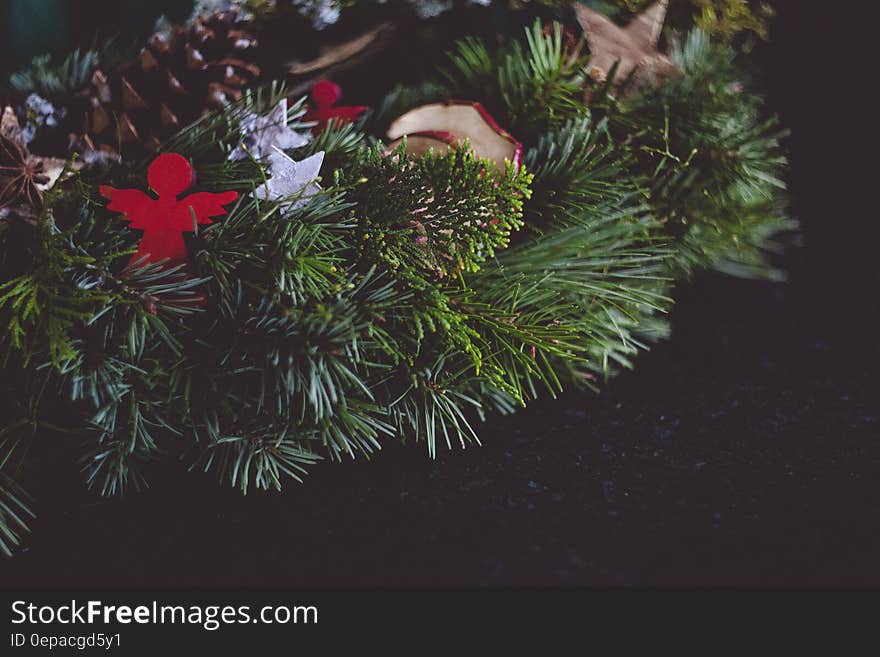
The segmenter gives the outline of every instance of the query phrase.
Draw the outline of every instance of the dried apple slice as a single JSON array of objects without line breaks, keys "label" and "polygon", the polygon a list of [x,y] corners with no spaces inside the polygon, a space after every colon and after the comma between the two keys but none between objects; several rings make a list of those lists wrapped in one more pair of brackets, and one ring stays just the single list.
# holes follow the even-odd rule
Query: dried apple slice
[{"label": "dried apple slice", "polygon": [[[444,154],[451,150],[455,150],[460,140],[450,133],[442,132],[424,132],[404,135],[407,143],[406,152],[413,155],[424,155],[432,151],[440,154]],[[404,136],[396,139],[389,144],[388,150],[392,151],[396,149],[404,139]]]},{"label": "dried apple slice", "polygon": [[405,113],[392,122],[386,134],[396,145],[403,136],[407,135],[407,151],[411,153],[422,153],[432,146],[437,150],[449,148],[467,140],[476,155],[493,161],[502,172],[508,160],[518,167],[521,163],[523,145],[501,128],[479,102],[453,100],[420,106]]}]

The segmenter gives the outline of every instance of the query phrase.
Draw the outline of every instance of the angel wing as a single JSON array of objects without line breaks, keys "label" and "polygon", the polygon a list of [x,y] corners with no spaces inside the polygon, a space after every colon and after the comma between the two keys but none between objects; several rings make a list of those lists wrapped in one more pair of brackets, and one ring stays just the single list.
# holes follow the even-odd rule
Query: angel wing
[{"label": "angel wing", "polygon": [[122,213],[129,222],[131,228],[141,230],[148,228],[156,202],[152,197],[137,189],[118,189],[102,184],[99,188],[100,194],[109,200],[107,207],[110,210]]},{"label": "angel wing", "polygon": [[238,193],[234,191],[220,193],[200,192],[189,195],[178,202],[178,206],[182,211],[177,213],[175,219],[180,223],[175,227],[181,230],[192,230],[193,213],[198,224],[212,224],[210,217],[221,216],[228,211],[222,207],[238,199]]}]

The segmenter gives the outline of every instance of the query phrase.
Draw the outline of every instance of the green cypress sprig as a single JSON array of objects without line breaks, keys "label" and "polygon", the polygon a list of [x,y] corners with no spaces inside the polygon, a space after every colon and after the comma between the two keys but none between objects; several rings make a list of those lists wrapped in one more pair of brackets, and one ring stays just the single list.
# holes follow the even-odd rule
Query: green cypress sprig
[{"label": "green cypress sprig", "polygon": [[458,149],[447,155],[431,153],[419,158],[408,157],[402,144],[397,151],[386,157],[378,147],[369,149],[364,155],[363,164],[347,174],[353,182],[351,197],[357,203],[355,213],[360,255],[369,262],[380,262],[397,276],[407,279],[445,278],[477,270],[482,262],[509,243],[511,234],[522,226],[522,204],[530,195],[531,175],[510,165],[499,176],[492,161],[478,159],[469,148]]}]

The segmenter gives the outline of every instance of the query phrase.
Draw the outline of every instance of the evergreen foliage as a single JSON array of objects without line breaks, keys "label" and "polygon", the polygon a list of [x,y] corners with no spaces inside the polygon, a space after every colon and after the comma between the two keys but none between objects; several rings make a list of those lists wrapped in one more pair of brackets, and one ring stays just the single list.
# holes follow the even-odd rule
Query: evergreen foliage
[{"label": "evergreen foliage", "polygon": [[666,230],[678,237],[679,255],[676,265],[686,271],[707,267],[744,276],[778,277],[782,274],[768,265],[765,255],[778,249],[773,237],[795,226],[784,214],[782,173],[787,162],[780,144],[786,132],[778,128],[776,119],[762,116],[762,98],[748,90],[745,73],[736,65],[732,48],[712,44],[704,33],[695,29],[683,42],[674,44],[673,59],[681,74],[665,84],[646,91],[626,103],[611,102],[604,105],[614,134],[627,140],[637,160],[637,171],[650,172],[651,203],[657,216],[666,221]]},{"label": "evergreen foliage", "polygon": [[400,277],[418,279],[454,276],[461,272],[477,272],[480,263],[508,245],[511,232],[520,229],[523,202],[531,194],[528,185],[532,177],[509,163],[505,172],[498,177],[493,162],[477,159],[469,149],[459,149],[448,155],[430,154],[416,159],[408,157],[402,144],[398,151],[386,157],[379,147],[360,155],[360,163],[347,174],[356,184],[351,196],[355,200],[361,256]]},{"label": "evergreen foliage", "polygon": [[[592,113],[605,118],[602,128],[613,136],[618,174],[629,178],[647,196],[653,215],[663,224],[662,232],[674,239],[675,256],[669,266],[682,274],[708,267],[742,276],[779,278],[783,274],[769,265],[766,256],[780,248],[773,238],[796,227],[785,215],[782,173],[787,163],[780,144],[786,132],[778,128],[775,118],[763,116],[763,98],[748,89],[748,77],[736,61],[732,47],[712,43],[705,33],[695,28],[683,41],[674,43],[672,57],[680,73],[670,80],[627,99],[616,99],[610,82],[595,89],[589,107],[582,102],[582,88],[588,57],[563,48],[558,23],[548,34],[537,21],[526,33],[525,41],[501,45],[495,52],[476,38],[463,39],[450,54],[451,66],[436,79],[416,88],[401,88],[393,91],[378,115],[383,118],[423,102],[452,97],[477,98],[515,128],[514,132],[538,152],[552,146],[551,135],[568,122],[585,121]],[[596,146],[575,133],[570,138],[568,158],[557,152],[548,165],[563,176],[574,176],[593,160],[582,155]],[[564,180],[554,180],[547,192],[558,197],[552,216],[562,217],[579,202],[566,195]],[[603,179],[586,170],[576,182],[577,194],[585,194]],[[530,212],[539,212],[542,190],[538,183]],[[541,107],[538,111],[522,112],[521,107]]]},{"label": "evergreen foliage", "polygon": [[[773,3],[765,0],[673,0],[670,4],[670,19],[668,23],[675,28],[685,27],[684,31],[688,31],[687,27],[692,23],[715,41],[729,43],[735,39],[752,36],[766,40],[768,36],[768,23],[774,14]],[[626,14],[636,14],[644,9],[655,0],[610,0],[610,4],[615,5]]]},{"label": "evergreen foliage", "polygon": [[84,50],[76,49],[57,64],[49,54],[34,57],[29,67],[10,76],[8,85],[15,91],[25,95],[34,93],[52,102],[64,101],[87,85],[98,61],[98,53],[93,50]]},{"label": "evergreen foliage", "polygon": [[[191,159],[205,191],[237,190],[240,196],[227,215],[188,237],[191,261],[185,268],[129,262],[140,235],[103,206],[97,184],[145,189],[146,161],[120,161],[73,173],[47,195],[38,217],[7,208],[0,218],[0,350],[3,364],[0,446],[0,550],[9,554],[27,528],[28,506],[19,485],[28,448],[38,433],[71,434],[84,442],[80,466],[86,483],[104,496],[149,485],[149,462],[169,452],[241,491],[277,489],[319,461],[371,455],[390,439],[421,441],[432,456],[439,447],[479,443],[475,424],[492,412],[511,412],[541,394],[555,394],[568,384],[595,387],[669,330],[664,319],[676,280],[707,266],[740,275],[773,276],[765,258],[778,231],[792,227],[783,214],[781,132],[762,115],[760,98],[749,92],[731,50],[694,31],[673,53],[682,75],[630,99],[615,99],[610,83],[584,102],[586,55],[566,45],[560,24],[546,30],[536,22],[523,37],[492,47],[467,37],[452,51],[448,68],[419,87],[395,89],[365,126],[333,123],[291,157],[325,152],[320,193],[266,201],[254,193],[270,174],[266,161],[227,159],[239,140],[244,112],[265,112],[286,94],[281,86],[252,91],[238,104],[202,117],[162,146]],[[465,147],[416,157],[378,143],[385,119],[422,102],[451,97],[478,100],[526,146],[523,166],[500,170]],[[305,106],[293,103],[287,117],[296,128]]]}]

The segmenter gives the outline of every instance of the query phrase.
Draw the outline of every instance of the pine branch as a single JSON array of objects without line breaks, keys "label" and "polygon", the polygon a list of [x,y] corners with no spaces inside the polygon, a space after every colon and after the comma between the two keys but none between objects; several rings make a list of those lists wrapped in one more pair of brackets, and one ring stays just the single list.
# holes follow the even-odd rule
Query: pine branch
[{"label": "pine branch", "polygon": [[676,263],[680,275],[702,268],[719,268],[731,273],[778,277],[778,273],[766,264],[766,254],[777,249],[772,239],[782,231],[793,229],[794,223],[785,217],[782,174],[787,163],[780,143],[786,134],[777,128],[775,119],[762,118],[762,98],[745,90],[742,70],[737,66],[732,49],[712,44],[704,34],[696,30],[674,48],[673,59],[683,74],[653,90],[649,90],[622,105],[605,105],[612,133],[629,143],[636,157],[632,175],[645,175],[655,213],[665,221],[665,231],[679,238],[680,253]]},{"label": "pine branch", "polygon": [[28,429],[27,422],[10,423],[0,430],[0,553],[12,557],[12,550],[19,545],[23,534],[29,531],[27,520],[36,517],[28,506],[29,498],[17,481],[13,466],[13,458],[22,442],[21,432]]},{"label": "pine branch", "polygon": [[540,22],[536,20],[532,27],[525,30],[525,44],[515,40],[504,44],[496,53],[491,53],[484,43],[470,37],[458,42],[454,51],[450,54],[451,68],[442,73],[447,97],[465,97],[482,101],[495,116],[504,116],[507,127],[523,141],[530,143],[546,130],[560,127],[564,122],[587,113],[582,101],[582,88],[585,77],[585,59],[577,50],[569,51],[564,45],[561,24],[552,23],[552,32],[545,32]]},{"label": "pine branch", "polygon": [[29,531],[27,519],[36,517],[28,506],[26,500],[26,495],[21,487],[8,475],[0,471],[0,553],[12,557],[12,550],[19,545],[23,534]]},{"label": "pine branch", "polygon": [[51,55],[46,54],[35,57],[28,68],[12,74],[9,79],[9,85],[14,91],[24,95],[34,93],[54,103],[66,103],[72,95],[81,90],[88,84],[90,78],[98,63],[98,52],[94,50],[84,50],[76,49],[58,63],[54,63]]}]

